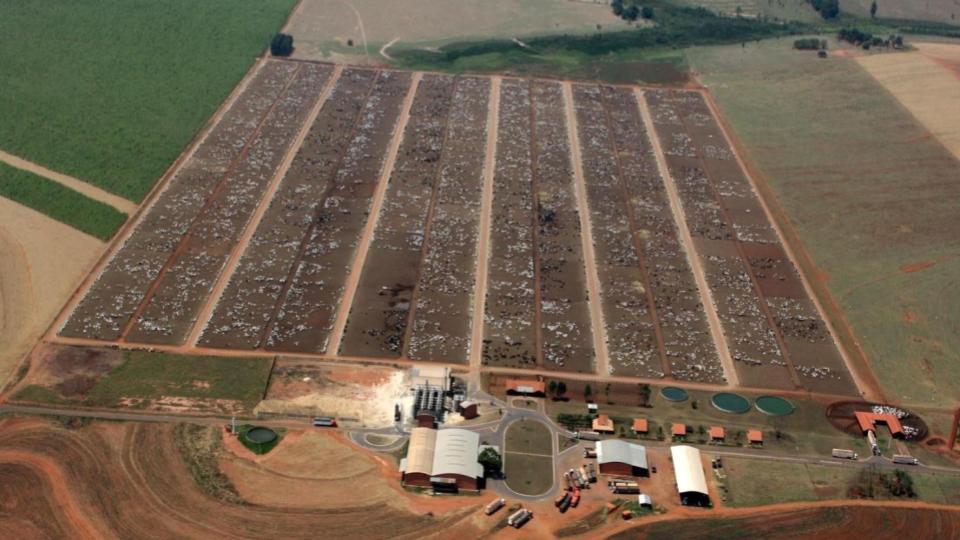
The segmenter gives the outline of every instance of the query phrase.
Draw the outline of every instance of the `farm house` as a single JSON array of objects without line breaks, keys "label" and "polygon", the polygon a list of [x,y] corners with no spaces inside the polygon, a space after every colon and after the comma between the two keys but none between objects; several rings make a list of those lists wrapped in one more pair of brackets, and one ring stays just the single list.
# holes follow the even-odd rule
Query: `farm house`
[{"label": "farm house", "polygon": [[622,440],[605,440],[597,443],[597,457],[600,473],[605,474],[623,476],[640,476],[645,477],[649,476],[646,448],[640,445],[629,443]]},{"label": "farm house", "polygon": [[675,473],[676,483],[682,504],[688,506],[706,506],[710,505],[708,489],[704,473],[699,450],[691,446],[680,445],[671,447],[671,455]]},{"label": "farm house", "polygon": [[478,462],[479,444],[479,435],[473,432],[461,429],[451,429],[437,430],[418,426],[411,431],[407,457],[401,460],[400,467],[403,485],[431,488],[440,491],[479,491],[483,476],[483,466]]}]

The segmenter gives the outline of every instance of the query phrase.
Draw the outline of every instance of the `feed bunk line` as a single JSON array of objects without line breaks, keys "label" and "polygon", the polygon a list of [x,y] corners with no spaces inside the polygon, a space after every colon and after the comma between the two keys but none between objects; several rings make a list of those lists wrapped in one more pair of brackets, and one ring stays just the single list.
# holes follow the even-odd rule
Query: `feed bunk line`
[{"label": "feed bunk line", "polygon": [[[280,293],[271,312],[269,322],[265,326],[259,339],[259,349],[265,348],[269,337],[275,328],[278,315],[286,301],[303,257],[310,243],[311,238],[316,228],[320,226],[325,203],[338,186],[337,177],[348,152],[344,149],[339,156],[327,179],[327,187],[317,202],[311,223],[301,240],[295,257],[291,264]],[[370,99],[377,87],[381,72],[377,70],[368,90],[363,97],[362,104],[354,116],[352,124],[346,135],[342,140],[348,145],[352,142],[360,128],[360,120],[365,112]]]},{"label": "feed bunk line", "polygon": [[[626,184],[621,153],[613,127],[614,123],[606,98],[607,90],[600,86],[600,102],[603,109],[609,134],[609,140],[616,162],[618,184],[630,226],[633,243],[638,256],[638,267],[643,280],[650,312],[650,317],[654,327],[654,332],[665,377],[672,377],[672,368],[666,356],[666,349],[662,329],[646,263],[646,254],[644,244],[638,232],[639,229],[635,212],[631,202],[630,192]],[[638,109],[632,108],[631,115],[638,125],[642,125],[642,120],[637,117]]]},{"label": "feed bunk line", "polygon": [[410,308],[406,318],[400,358],[409,360],[409,349],[417,308],[417,304],[421,290],[420,283],[429,250],[430,237],[435,214],[440,184],[442,180],[442,175],[448,154],[448,140],[450,119],[453,114],[455,97],[461,78],[455,75],[451,86],[446,117],[444,121],[441,146],[431,187],[430,201],[425,222],[420,256],[416,272],[416,277],[411,297]]},{"label": "feed bunk line", "polygon": [[304,66],[297,66],[280,93],[260,119],[254,131],[245,143],[241,151],[231,162],[228,168],[221,176],[216,185],[207,198],[204,204],[193,219],[186,233],[182,236],[173,252],[169,256],[158,274],[151,284],[137,308],[122,328],[117,341],[126,341],[126,336],[136,324],[146,308],[162,284],[166,275],[186,250],[189,243],[196,231],[201,220],[218,199],[219,195],[224,191],[237,166],[248,154],[251,147],[261,132],[268,119],[278,105],[286,96],[289,89],[297,79]]},{"label": "feed bunk line", "polygon": [[543,339],[541,323],[541,303],[542,299],[539,238],[540,214],[538,155],[536,142],[537,138],[535,102],[533,89],[535,80],[529,79],[528,84],[528,93],[530,136],[529,142],[531,182],[532,230],[532,254],[534,270],[534,317],[536,364],[539,368],[544,368],[543,349]]},{"label": "feed bunk line", "polygon": [[[804,388],[800,382],[791,357],[783,337],[770,310],[750,262],[734,227],[734,222],[727,207],[723,202],[714,182],[714,178],[711,174],[709,165],[698,145],[694,145],[697,156],[697,160],[702,168],[711,191],[732,234],[733,241],[745,270],[749,277],[761,310],[767,319],[768,325],[772,331],[788,368],[788,373],[794,385],[798,388]],[[676,107],[677,115],[685,131],[692,134],[686,120],[686,114],[681,107]],[[711,113],[711,118],[720,130],[719,124]],[[746,177],[746,172],[741,169],[741,173]]]},{"label": "feed bunk line", "polygon": [[476,258],[477,262],[473,303],[471,345],[469,363],[471,370],[471,375],[475,375],[478,383],[482,361],[484,321],[484,314],[486,307],[486,294],[488,282],[489,248],[491,234],[490,225],[492,210],[493,188],[496,161],[497,139],[499,124],[500,77],[494,76],[491,80],[487,119],[486,151],[484,165],[478,245]]}]

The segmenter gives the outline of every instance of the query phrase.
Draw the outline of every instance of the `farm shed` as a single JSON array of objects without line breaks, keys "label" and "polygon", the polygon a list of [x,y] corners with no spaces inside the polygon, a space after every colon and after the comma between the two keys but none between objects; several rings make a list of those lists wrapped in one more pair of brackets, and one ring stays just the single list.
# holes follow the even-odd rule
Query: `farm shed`
[{"label": "farm shed", "polygon": [[709,494],[701,460],[700,451],[692,446],[679,445],[671,447],[671,453],[675,474],[677,488],[683,505],[692,506],[709,506]]},{"label": "farm shed", "polygon": [[649,428],[648,424],[648,420],[644,418],[635,418],[633,421],[633,425],[632,429],[635,434],[644,434],[648,433]]},{"label": "farm shed", "polygon": [[600,415],[592,421],[592,427],[593,431],[600,433],[614,433],[614,423],[612,419],[607,415]]},{"label": "farm shed", "polygon": [[898,418],[892,414],[888,413],[880,413],[856,411],[855,415],[861,431],[865,434],[869,431],[876,431],[876,424],[880,423],[886,425],[893,437],[903,437],[904,433],[900,422]]},{"label": "farm shed", "polygon": [[480,489],[480,482],[483,477],[483,468],[478,461],[479,445],[479,435],[473,432],[461,429],[452,429],[436,430],[428,428],[416,427],[411,432],[407,457],[401,460],[402,485],[439,488],[448,491],[455,485],[457,490],[476,491]]},{"label": "farm shed", "polygon": [[685,437],[687,432],[687,426],[682,423],[674,423],[671,428],[671,432],[672,436],[677,437]]},{"label": "farm shed", "polygon": [[749,444],[763,446],[763,434],[761,430],[752,429],[747,431],[747,436]]},{"label": "farm shed", "polygon": [[720,426],[711,426],[709,430],[709,436],[712,441],[723,441],[725,438],[725,431],[724,427]]},{"label": "farm shed", "polygon": [[506,393],[509,395],[526,395],[540,397],[545,397],[546,386],[543,381],[529,380],[508,379],[506,382]]},{"label": "farm shed", "polygon": [[605,440],[597,443],[597,458],[600,473],[605,474],[623,476],[640,476],[645,477],[649,476],[649,470],[645,446],[629,443],[622,440]]}]

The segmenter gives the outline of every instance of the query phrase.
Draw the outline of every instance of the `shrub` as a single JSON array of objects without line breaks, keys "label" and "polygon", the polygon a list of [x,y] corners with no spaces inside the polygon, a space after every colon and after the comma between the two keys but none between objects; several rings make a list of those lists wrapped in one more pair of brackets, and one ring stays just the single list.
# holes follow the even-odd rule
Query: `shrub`
[{"label": "shrub", "polygon": [[293,51],[293,36],[288,34],[281,33],[277,33],[273,38],[270,45],[272,55],[275,56],[285,57],[290,55]]}]

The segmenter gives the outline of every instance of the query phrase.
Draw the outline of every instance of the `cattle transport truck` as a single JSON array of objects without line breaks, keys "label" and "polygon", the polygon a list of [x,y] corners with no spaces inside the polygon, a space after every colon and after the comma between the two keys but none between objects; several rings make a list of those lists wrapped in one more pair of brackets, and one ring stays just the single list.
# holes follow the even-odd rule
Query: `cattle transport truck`
[{"label": "cattle transport truck", "polygon": [[832,451],[832,456],[836,458],[855,460],[858,459],[858,454],[852,450],[846,449],[838,449],[834,448]]},{"label": "cattle transport truck", "polygon": [[893,455],[892,461],[897,464],[915,465],[919,465],[918,459],[912,456],[908,455]]},{"label": "cattle transport truck", "polygon": [[527,509],[520,509],[510,515],[507,521],[508,525],[518,529],[524,525],[528,521],[532,518],[533,513]]}]

